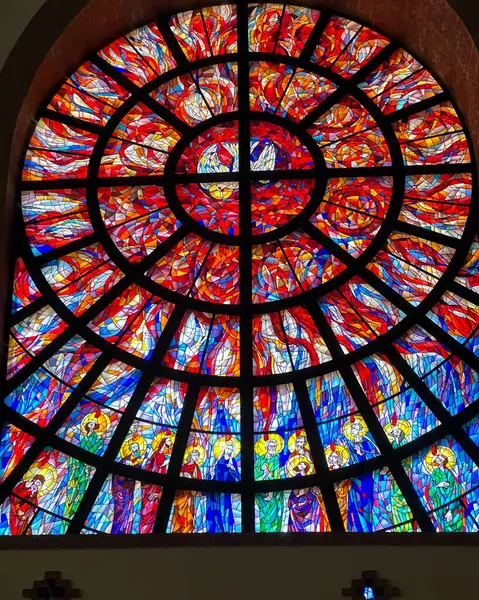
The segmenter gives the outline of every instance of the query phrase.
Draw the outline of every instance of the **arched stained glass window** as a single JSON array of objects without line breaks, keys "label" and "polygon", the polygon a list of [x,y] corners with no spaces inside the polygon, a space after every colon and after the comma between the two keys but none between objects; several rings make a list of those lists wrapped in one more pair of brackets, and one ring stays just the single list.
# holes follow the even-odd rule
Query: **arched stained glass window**
[{"label": "arched stained glass window", "polygon": [[119,38],[85,62],[46,101],[27,141],[15,229],[15,261],[0,435],[0,533],[7,535],[124,533],[361,532],[477,531],[479,527],[479,294],[476,173],[467,131],[451,95],[419,61],[382,33],[329,11],[279,4],[239,3],[164,16]]}]

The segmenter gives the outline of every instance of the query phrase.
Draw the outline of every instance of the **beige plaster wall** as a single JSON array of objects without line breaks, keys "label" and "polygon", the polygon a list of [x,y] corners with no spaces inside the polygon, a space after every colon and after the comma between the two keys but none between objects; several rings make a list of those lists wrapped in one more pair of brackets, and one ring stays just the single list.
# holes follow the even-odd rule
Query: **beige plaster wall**
[{"label": "beige plaster wall", "polygon": [[406,548],[350,547],[266,548],[177,548],[163,549],[56,551],[26,551],[0,552],[0,594],[4,600],[20,600],[22,588],[29,587],[34,579],[41,579],[45,570],[59,570],[77,586],[82,588],[84,600],[159,600],[165,598],[176,600],[330,600],[340,600],[342,587],[349,586],[350,579],[359,576],[362,570],[376,569],[402,590],[404,600],[466,600],[477,598],[477,566],[479,555],[479,548],[441,547]]}]

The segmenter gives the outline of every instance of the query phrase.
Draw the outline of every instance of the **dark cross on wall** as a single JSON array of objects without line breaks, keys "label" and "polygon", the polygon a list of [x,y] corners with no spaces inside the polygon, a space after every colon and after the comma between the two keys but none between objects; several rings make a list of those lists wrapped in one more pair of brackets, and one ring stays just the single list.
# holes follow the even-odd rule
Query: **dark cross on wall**
[{"label": "dark cross on wall", "polygon": [[55,571],[46,571],[42,580],[34,581],[32,588],[23,590],[23,597],[35,600],[68,600],[80,597],[81,593],[79,589],[73,588],[70,580],[62,578],[61,572]]},{"label": "dark cross on wall", "polygon": [[342,593],[343,597],[348,597],[354,600],[388,600],[401,595],[399,588],[390,586],[388,580],[380,578],[378,571],[363,571],[360,579],[352,580],[350,588],[343,588]]}]

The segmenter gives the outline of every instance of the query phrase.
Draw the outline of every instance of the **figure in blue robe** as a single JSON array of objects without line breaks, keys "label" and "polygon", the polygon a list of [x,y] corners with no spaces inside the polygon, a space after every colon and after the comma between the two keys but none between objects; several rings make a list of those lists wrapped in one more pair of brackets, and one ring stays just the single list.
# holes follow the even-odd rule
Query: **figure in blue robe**
[{"label": "figure in blue robe", "polygon": [[[207,503],[207,510],[206,514],[209,525],[208,531],[212,533],[233,533],[235,529],[235,523],[233,514],[232,503],[230,494],[210,494]],[[230,482],[239,481],[240,475],[237,463],[234,457],[235,447],[233,443],[226,443],[222,455],[210,469],[209,479]]]},{"label": "figure in blue robe", "polygon": [[223,431],[233,431],[235,427],[235,421],[229,414],[222,403],[218,403],[216,422],[215,424],[216,430]]},{"label": "figure in blue robe", "polygon": [[373,532],[372,518],[373,500],[374,502],[373,493],[374,489],[372,472],[365,475],[351,480],[351,487],[349,493],[348,518],[347,531],[352,532]]},{"label": "figure in blue robe", "polygon": [[376,445],[373,439],[369,433],[364,433],[360,432],[359,434],[355,435],[353,439],[346,437],[346,442],[350,455],[352,459],[351,462],[361,462],[377,456],[379,453]]}]

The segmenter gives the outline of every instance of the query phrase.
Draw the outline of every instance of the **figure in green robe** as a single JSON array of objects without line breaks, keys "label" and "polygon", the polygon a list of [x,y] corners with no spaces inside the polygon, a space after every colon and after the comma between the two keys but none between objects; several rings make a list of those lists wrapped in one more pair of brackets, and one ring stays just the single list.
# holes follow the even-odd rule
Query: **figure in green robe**
[{"label": "figure in green robe", "polygon": [[[73,459],[70,463],[65,508],[65,516],[72,517],[75,513],[86,490],[90,481],[93,469],[90,465]],[[82,435],[77,446],[87,451],[97,454],[101,449],[104,443],[102,438],[97,432],[100,426],[98,421],[92,419],[83,424],[81,428]]]},{"label": "figure in green robe", "polygon": [[[416,526],[412,520],[412,512],[402,492],[390,471],[386,468],[390,493],[390,500],[391,522],[395,527],[400,526],[400,532],[413,532]],[[391,424],[387,432],[392,448],[396,450],[409,441],[409,436],[411,429],[411,424],[406,420],[398,421],[395,413],[391,419]]]},{"label": "figure in green robe", "polygon": [[256,497],[256,502],[259,515],[259,532],[264,533],[281,532],[282,521],[283,517],[284,495],[282,492],[270,492],[266,494],[258,494]]},{"label": "figure in green robe", "polygon": [[449,448],[444,448],[447,452],[441,452],[442,448],[439,447],[430,463],[431,474],[430,479],[425,488],[425,494],[426,500],[431,510],[435,509],[434,516],[437,521],[441,531],[446,532],[462,532],[464,529],[464,507],[459,497],[463,494],[463,490],[460,485],[451,468],[448,453],[453,454]]},{"label": "figure in green robe", "polygon": [[414,528],[412,520],[412,512],[404,496],[392,474],[390,474],[391,490],[390,502],[391,516],[391,523],[395,526],[401,526],[400,529],[403,532],[413,532]]},{"label": "figure in green robe", "polygon": [[261,456],[256,455],[255,468],[255,479],[258,481],[278,479],[280,478],[280,463],[278,453],[278,443],[275,439],[267,438],[265,435],[265,443],[266,453]]}]

